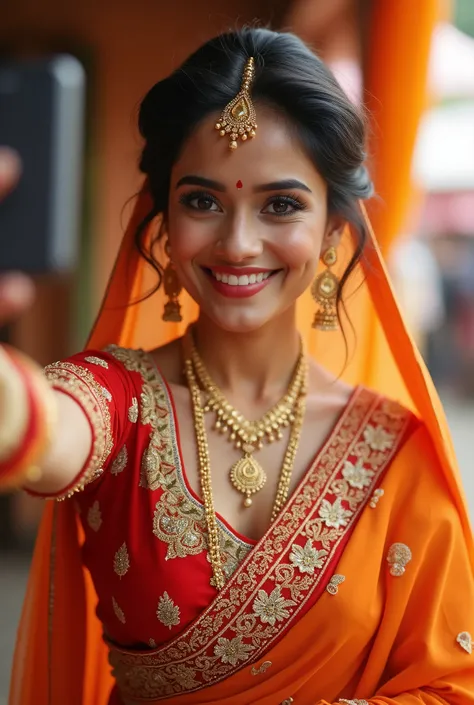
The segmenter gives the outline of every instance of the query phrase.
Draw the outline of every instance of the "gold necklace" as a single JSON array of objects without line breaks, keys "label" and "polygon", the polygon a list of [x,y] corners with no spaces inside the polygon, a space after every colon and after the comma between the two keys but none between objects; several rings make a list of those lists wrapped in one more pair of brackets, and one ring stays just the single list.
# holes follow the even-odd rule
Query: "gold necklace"
[{"label": "gold necklace", "polygon": [[303,351],[301,351],[287,392],[277,404],[256,421],[249,421],[229,403],[211,377],[197,351],[190,333],[188,333],[187,344],[190,350],[191,358],[197,378],[208,396],[206,403],[203,409],[204,413],[212,411],[216,414],[215,428],[221,432],[229,434],[229,440],[234,442],[235,447],[242,450],[244,454],[230,469],[230,480],[235,489],[245,495],[244,507],[250,507],[252,503],[252,495],[261,490],[267,481],[267,476],[261,465],[253,456],[254,451],[263,447],[263,441],[270,443],[282,438],[281,429],[295,423],[295,411],[304,386],[307,372],[307,365]]},{"label": "gold necklace", "polygon": [[[213,501],[210,460],[204,418],[204,412],[201,403],[201,391],[195,377],[193,361],[185,354],[185,374],[192,401],[193,413],[197,444],[200,481],[204,504],[208,534],[209,556],[213,572],[211,584],[219,590],[226,585],[221,560],[218,526]],[[306,406],[307,380],[307,362],[305,361],[305,368],[304,383],[296,405],[293,423],[287,448],[281,469],[278,487],[272,511],[271,522],[275,520],[287,500],[294,461],[299,444]]]}]

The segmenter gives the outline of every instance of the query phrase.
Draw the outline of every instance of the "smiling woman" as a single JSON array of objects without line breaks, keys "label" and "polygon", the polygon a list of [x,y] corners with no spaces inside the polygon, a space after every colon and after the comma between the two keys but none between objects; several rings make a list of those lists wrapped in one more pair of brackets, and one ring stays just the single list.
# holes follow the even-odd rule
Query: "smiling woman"
[{"label": "smiling woman", "polygon": [[[88,350],[47,368],[52,403],[60,410],[50,444],[27,491],[63,500],[46,510],[19,636],[10,705],[125,705],[166,702],[187,705],[325,705],[330,702],[360,705],[474,704],[474,592],[472,539],[439,403],[403,325],[361,203],[373,190],[365,164],[364,122],[323,63],[296,36],[248,28],[210,40],[169,77],[155,85],[142,102],[138,121],[144,142],[140,165],[145,178]],[[412,411],[385,396],[383,386],[373,391],[332,371],[346,340],[339,329],[353,272],[362,268],[366,278],[359,288],[369,299],[387,345],[387,362],[398,367],[401,392],[410,396]],[[318,306],[313,323],[320,356],[310,357],[296,323],[296,305],[310,288]],[[164,322],[182,320],[189,326],[183,335],[162,346]],[[182,289],[193,298],[199,315],[191,321]],[[149,263],[158,277],[150,294]],[[109,677],[104,654],[114,669]]]}]

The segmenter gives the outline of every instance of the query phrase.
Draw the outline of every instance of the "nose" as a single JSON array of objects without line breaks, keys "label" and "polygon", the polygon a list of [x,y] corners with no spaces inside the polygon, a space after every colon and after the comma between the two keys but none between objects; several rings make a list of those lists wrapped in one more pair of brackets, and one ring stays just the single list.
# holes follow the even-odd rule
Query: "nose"
[{"label": "nose", "polygon": [[243,215],[236,215],[230,219],[222,223],[215,246],[215,255],[220,259],[229,263],[240,263],[257,257],[262,253],[263,245],[261,238],[258,231],[258,225],[252,222]]}]

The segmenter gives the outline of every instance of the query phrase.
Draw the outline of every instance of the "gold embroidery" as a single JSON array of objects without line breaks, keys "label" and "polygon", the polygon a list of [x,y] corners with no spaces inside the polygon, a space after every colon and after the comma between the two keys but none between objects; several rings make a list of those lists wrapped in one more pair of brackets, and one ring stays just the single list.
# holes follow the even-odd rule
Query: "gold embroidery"
[{"label": "gold embroidery", "polygon": [[342,500],[339,496],[332,505],[328,500],[324,499],[322,501],[319,515],[325,525],[332,528],[339,529],[346,526],[353,512],[345,509],[342,505]]},{"label": "gold embroidery", "polygon": [[157,645],[155,641],[153,638],[150,638],[148,642],[149,646],[152,648],[156,648],[157,646]]},{"label": "gold embroidery", "polygon": [[84,358],[86,362],[100,366],[107,370],[109,368],[107,361],[104,360],[96,356],[88,356]]},{"label": "gold embroidery", "polygon": [[117,603],[114,597],[112,597],[113,610],[117,618],[122,624],[126,624],[126,619],[124,613]]},{"label": "gold embroidery", "polygon": [[281,587],[277,586],[269,595],[262,589],[258,591],[258,595],[253,604],[253,611],[260,619],[262,623],[268,623],[273,627],[277,621],[287,620],[290,616],[287,607],[296,606],[297,603],[292,600],[285,599],[281,594]]},{"label": "gold embroidery", "polygon": [[102,519],[100,507],[98,501],[95,501],[89,509],[88,511],[87,520],[88,524],[92,530],[96,532],[99,530],[102,523]]},{"label": "gold embroidery", "polygon": [[248,659],[249,655],[255,648],[253,645],[242,643],[242,636],[240,635],[230,640],[225,638],[218,638],[217,643],[214,649],[214,654],[219,658],[222,663],[228,663],[234,666],[236,666],[240,660],[244,661]]},{"label": "gold embroidery", "polygon": [[294,701],[292,697],[290,697],[282,701],[280,705],[291,705]]},{"label": "gold embroidery", "polygon": [[159,621],[170,629],[174,626],[180,625],[180,608],[175,604],[166,591],[165,591],[159,599],[159,602],[156,614]]},{"label": "gold embroidery", "polygon": [[113,401],[112,400],[112,396],[109,390],[102,386],[101,387],[101,392],[105,399],[109,402]]},{"label": "gold embroidery", "polygon": [[334,574],[331,578],[326,588],[327,592],[333,596],[338,593],[339,585],[345,581],[345,576],[341,574]]},{"label": "gold embroidery", "polygon": [[313,547],[312,541],[309,538],[304,547],[302,547],[294,543],[289,558],[291,564],[298,568],[301,573],[308,573],[313,574],[316,568],[321,568],[328,553],[325,549],[318,550]]},{"label": "gold embroidery", "polygon": [[361,489],[361,490],[371,485],[374,474],[375,473],[364,468],[364,462],[362,458],[360,458],[354,463],[346,460],[342,474],[352,488]]},{"label": "gold embroidery", "polygon": [[255,676],[258,675],[263,674],[272,666],[272,662],[270,661],[265,661],[258,667],[253,666],[251,669],[251,675]]},{"label": "gold embroidery", "polygon": [[72,496],[75,492],[82,491],[86,485],[97,479],[103,472],[103,465],[112,451],[113,443],[110,412],[101,392],[101,388],[90,371],[76,364],[67,362],[57,362],[45,367],[45,375],[55,389],[61,390],[76,400],[84,410],[88,417],[93,429],[93,446],[89,461],[80,474],[76,481],[75,485],[58,499],[62,499]]},{"label": "gold embroidery", "polygon": [[132,423],[136,423],[138,419],[138,402],[136,397],[133,397],[131,406],[129,407],[128,414],[129,421]]},{"label": "gold embroidery", "polygon": [[[142,389],[140,397],[140,421],[151,425],[150,442],[142,457],[139,486],[152,491],[162,489],[163,493],[156,504],[153,523],[153,532],[158,539],[168,544],[166,559],[183,558],[189,555],[195,555],[208,550],[207,528],[203,506],[190,495],[186,487],[179,462],[179,455],[175,443],[176,433],[174,428],[170,403],[165,386],[158,374],[151,358],[141,351],[128,350],[112,346],[107,350],[125,366],[127,370],[139,373],[142,379]],[[228,580],[253,547],[240,540],[219,523],[220,533],[221,558],[224,575]]]},{"label": "gold embroidery", "polygon": [[[401,444],[412,415],[400,407],[389,405],[370,391],[359,388],[326,445],[278,519],[246,559],[244,567],[235,573],[209,608],[187,628],[149,655],[125,650],[109,643],[111,661],[122,699],[159,699],[190,692],[221,681],[235,673],[245,664],[257,663],[262,654],[266,652],[319,590],[326,589],[325,574],[339,558],[341,542],[354,526],[393,455]],[[312,574],[302,573],[289,560],[294,544],[304,548],[309,538],[315,549],[329,552],[323,566]],[[364,468],[375,473],[371,486],[360,489],[352,487],[342,473],[346,460],[356,464],[358,457],[364,457]],[[382,427],[393,435],[394,443],[389,451],[372,451],[362,437],[367,423]],[[243,645],[253,646],[254,650],[243,652],[235,665],[224,663],[215,651],[218,641],[223,650],[238,636]],[[331,515],[320,517],[323,500],[327,500]],[[177,667],[187,669],[190,684],[183,686],[184,679]],[[337,528],[326,523],[327,518]]]},{"label": "gold embroidery", "polygon": [[339,699],[339,703],[346,705],[369,705],[368,701],[363,699],[353,699],[349,700],[345,699],[341,699],[340,701]]},{"label": "gold embroidery", "polygon": [[124,445],[117,455],[111,466],[111,474],[116,475],[122,472],[125,468],[127,464],[128,460],[128,454],[126,446]]},{"label": "gold embroidery", "polygon": [[378,503],[378,502],[384,494],[384,490],[380,488],[379,489],[375,489],[370,500],[369,505],[370,508],[375,509]]},{"label": "gold embroidery", "polygon": [[389,549],[387,557],[387,561],[390,566],[390,574],[393,576],[398,577],[402,576],[405,572],[406,565],[412,560],[412,553],[408,546],[402,543],[395,543]]},{"label": "gold embroidery", "polygon": [[393,434],[389,433],[380,425],[376,426],[368,425],[364,432],[364,438],[368,446],[374,451],[379,451],[383,452],[388,450],[392,447],[394,440]]},{"label": "gold embroidery", "polygon": [[121,578],[126,575],[130,567],[130,563],[129,556],[127,548],[125,541],[115,554],[114,561],[114,572]]},{"label": "gold embroidery", "polygon": [[463,649],[469,654],[473,654],[474,642],[469,632],[465,631],[458,634],[456,638],[456,641],[460,646]]}]

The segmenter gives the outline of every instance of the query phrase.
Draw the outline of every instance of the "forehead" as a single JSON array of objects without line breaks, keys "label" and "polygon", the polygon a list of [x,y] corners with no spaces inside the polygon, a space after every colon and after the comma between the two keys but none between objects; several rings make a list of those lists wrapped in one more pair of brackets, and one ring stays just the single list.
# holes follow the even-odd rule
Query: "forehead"
[{"label": "forehead", "polygon": [[185,174],[195,174],[205,176],[229,185],[234,184],[240,180],[247,186],[270,182],[285,178],[293,178],[301,180],[313,190],[325,192],[326,188],[325,183],[297,137],[296,130],[289,125],[286,119],[270,110],[256,106],[258,126],[256,137],[245,142],[240,141],[236,150],[229,150],[229,136],[221,137],[214,127],[219,115],[211,115],[201,122],[187,140],[177,161],[172,169],[172,183],[176,183]]}]

